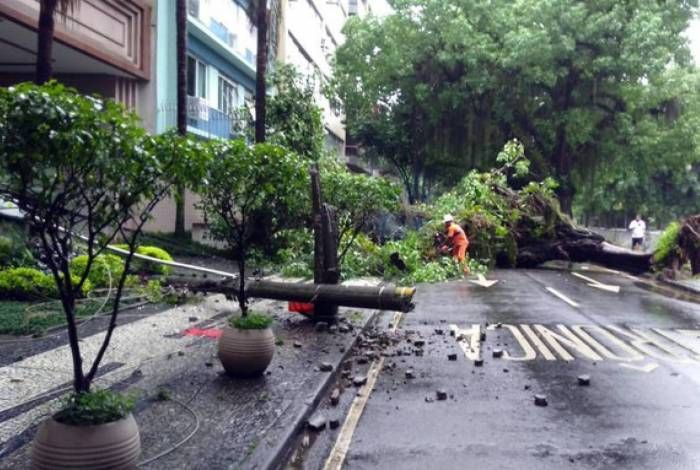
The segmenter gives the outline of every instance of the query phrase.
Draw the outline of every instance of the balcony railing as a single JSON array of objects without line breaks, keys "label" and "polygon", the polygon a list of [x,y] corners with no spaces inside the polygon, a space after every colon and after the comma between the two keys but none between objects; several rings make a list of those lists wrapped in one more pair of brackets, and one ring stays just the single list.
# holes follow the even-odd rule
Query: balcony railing
[{"label": "balcony railing", "polygon": [[[208,105],[205,100],[194,97],[188,97],[187,112],[187,123],[189,131],[198,136],[206,138],[214,138],[227,139],[241,137],[247,134],[246,129],[247,121],[234,114],[227,114],[219,110]],[[175,127],[177,122],[177,105],[161,105],[158,110],[158,121],[161,128],[165,129]]]}]

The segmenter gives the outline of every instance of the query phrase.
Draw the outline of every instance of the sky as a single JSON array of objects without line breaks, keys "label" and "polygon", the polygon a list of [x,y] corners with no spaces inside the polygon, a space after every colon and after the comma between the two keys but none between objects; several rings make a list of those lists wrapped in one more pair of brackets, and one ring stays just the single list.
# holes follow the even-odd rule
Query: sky
[{"label": "sky", "polygon": [[690,22],[690,26],[686,32],[687,36],[690,41],[690,47],[696,64],[700,65],[700,19],[696,18]]}]

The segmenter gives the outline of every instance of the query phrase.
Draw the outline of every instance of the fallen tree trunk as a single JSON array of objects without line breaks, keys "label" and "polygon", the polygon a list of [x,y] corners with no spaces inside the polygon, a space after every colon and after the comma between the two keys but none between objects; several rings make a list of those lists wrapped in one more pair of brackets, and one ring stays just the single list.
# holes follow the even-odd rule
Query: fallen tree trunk
[{"label": "fallen tree trunk", "polygon": [[694,276],[700,274],[700,215],[695,215],[685,219],[682,224],[678,237],[678,246],[682,254],[683,261],[689,261],[691,266],[691,271]]},{"label": "fallen tree trunk", "polygon": [[557,260],[576,262],[592,262],[610,268],[636,274],[647,272],[652,268],[652,254],[633,251],[609,243],[601,236],[592,232],[570,226],[563,230],[559,229],[557,238],[542,240],[521,246],[519,244],[515,267],[530,268],[538,266],[548,261]]},{"label": "fallen tree trunk", "polygon": [[248,296],[252,297],[310,303],[327,303],[347,307],[364,308],[407,312],[413,309],[414,305],[412,301],[416,288],[398,287],[392,285],[376,286],[353,286],[322,284],[286,283],[257,280],[248,282],[246,286],[246,292]]},{"label": "fallen tree trunk", "polygon": [[[246,294],[250,297],[296,302],[312,303],[316,305],[324,303],[347,307],[362,308],[408,312],[412,310],[414,306],[412,300],[416,290],[412,287],[397,287],[393,285],[375,286],[355,286],[324,284],[281,282],[251,279],[246,282]],[[230,279],[218,281],[207,280],[203,281],[183,281],[174,279],[169,284],[174,287],[186,288],[193,292],[220,293],[232,298],[237,294],[238,286]]]},{"label": "fallen tree trunk", "polygon": [[[502,218],[508,220],[506,210],[515,211],[518,216],[509,228],[506,237],[480,236],[479,224],[483,225],[483,216],[464,220],[468,235],[475,234],[473,246],[470,246],[470,254],[478,258],[486,251],[488,258],[494,259],[499,267],[534,268],[548,261],[592,262],[614,269],[636,274],[647,272],[652,269],[652,254],[639,252],[619,247],[605,241],[604,237],[588,230],[577,227],[567,216],[560,212],[556,198],[543,192],[529,192],[517,191],[501,185],[495,185],[492,189],[504,202],[498,207],[503,211]],[[494,244],[494,237],[502,242]]]}]

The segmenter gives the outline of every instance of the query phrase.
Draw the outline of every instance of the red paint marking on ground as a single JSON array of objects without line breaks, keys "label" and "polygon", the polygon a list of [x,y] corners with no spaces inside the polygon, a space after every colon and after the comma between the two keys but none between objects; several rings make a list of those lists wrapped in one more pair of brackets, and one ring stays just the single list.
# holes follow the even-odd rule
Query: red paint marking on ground
[{"label": "red paint marking on ground", "polygon": [[299,313],[307,315],[310,315],[314,313],[314,303],[294,302],[288,302],[288,310],[291,312]]},{"label": "red paint marking on ground", "polygon": [[196,328],[189,328],[184,331],[183,334],[189,336],[195,336],[212,338],[217,339],[222,335],[222,330],[217,328],[204,329]]}]

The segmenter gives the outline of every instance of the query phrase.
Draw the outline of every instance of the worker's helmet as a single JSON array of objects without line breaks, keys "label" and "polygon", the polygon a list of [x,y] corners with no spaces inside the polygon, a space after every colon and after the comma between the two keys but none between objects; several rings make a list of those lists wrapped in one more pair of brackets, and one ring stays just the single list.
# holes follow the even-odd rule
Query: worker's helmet
[{"label": "worker's helmet", "polygon": [[443,218],[443,223],[452,222],[455,220],[451,214],[446,214]]}]

